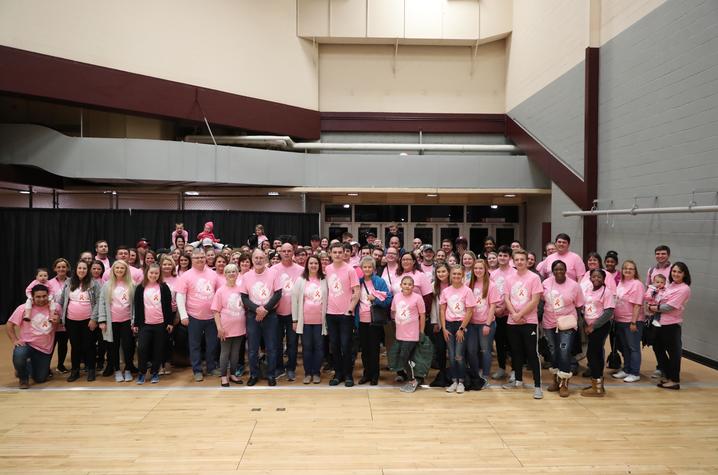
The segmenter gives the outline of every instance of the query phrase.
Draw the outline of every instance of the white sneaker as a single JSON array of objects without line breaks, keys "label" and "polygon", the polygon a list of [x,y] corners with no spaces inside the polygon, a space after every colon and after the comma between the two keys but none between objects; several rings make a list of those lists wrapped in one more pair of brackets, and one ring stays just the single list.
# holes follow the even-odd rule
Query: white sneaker
[{"label": "white sneaker", "polygon": [[636,375],[631,375],[629,374],[622,380],[627,383],[631,383],[636,382],[640,380],[640,376]]},{"label": "white sneaker", "polygon": [[464,386],[463,382],[459,382],[456,387],[456,393],[459,394],[463,394],[465,390],[465,386]]},{"label": "white sneaker", "polygon": [[502,386],[503,389],[523,389],[524,386],[522,381],[513,381],[515,382],[510,382],[503,385]]},{"label": "white sneaker", "polygon": [[629,375],[625,372],[625,371],[621,370],[617,372],[612,374],[612,377],[616,379],[623,379]]},{"label": "white sneaker", "polygon": [[652,373],[651,378],[654,379],[659,379],[663,377],[663,373],[661,370],[657,369]]},{"label": "white sneaker", "polygon": [[446,392],[449,393],[453,393],[457,391],[458,384],[455,380],[451,385],[446,388]]},{"label": "white sneaker", "polygon": [[133,380],[133,378],[131,372],[128,370],[127,369],[124,373],[124,382],[132,382]]},{"label": "white sneaker", "polygon": [[115,381],[118,383],[124,382],[124,380],[123,373],[120,371],[115,371],[114,375],[115,377]]},{"label": "white sneaker", "polygon": [[534,393],[533,398],[536,399],[542,399],[543,397],[543,393],[542,388],[538,387],[534,388]]},{"label": "white sneaker", "polygon": [[505,377],[506,373],[504,369],[500,368],[498,370],[493,373],[491,377],[494,379],[502,379]]},{"label": "white sneaker", "polygon": [[662,326],[660,322],[660,321],[654,319],[652,322],[652,325],[655,327],[660,327]]},{"label": "white sneaker", "polygon": [[515,376],[515,371],[511,371],[508,383],[514,383],[516,381]]}]

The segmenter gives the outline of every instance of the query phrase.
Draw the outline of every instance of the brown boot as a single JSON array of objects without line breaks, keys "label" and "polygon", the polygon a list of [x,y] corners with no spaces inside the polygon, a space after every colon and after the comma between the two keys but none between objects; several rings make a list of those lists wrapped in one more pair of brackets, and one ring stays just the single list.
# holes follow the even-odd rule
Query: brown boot
[{"label": "brown boot", "polygon": [[581,395],[587,397],[602,397],[605,395],[605,391],[603,387],[603,378],[597,379],[591,379],[591,387],[588,388],[581,391]]},{"label": "brown boot", "polygon": [[552,376],[553,376],[553,380],[552,384],[547,387],[547,391],[551,392],[555,392],[559,391],[559,379],[557,373],[553,373]]},{"label": "brown boot", "polygon": [[572,373],[566,373],[559,371],[557,376],[559,379],[559,393],[560,397],[564,398],[569,396],[570,392],[568,386],[570,379]]}]

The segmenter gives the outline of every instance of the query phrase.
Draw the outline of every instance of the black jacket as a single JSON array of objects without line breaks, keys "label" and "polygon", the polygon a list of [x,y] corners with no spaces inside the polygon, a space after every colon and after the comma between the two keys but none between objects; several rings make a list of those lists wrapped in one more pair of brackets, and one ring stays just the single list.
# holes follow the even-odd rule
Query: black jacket
[{"label": "black jacket", "polygon": [[[145,326],[144,295],[144,286],[141,284],[135,288],[133,311],[134,311],[133,325],[139,327]],[[160,290],[162,310],[165,325],[170,325],[174,322],[174,317],[171,306],[171,292],[167,284],[163,283],[160,286]]]}]

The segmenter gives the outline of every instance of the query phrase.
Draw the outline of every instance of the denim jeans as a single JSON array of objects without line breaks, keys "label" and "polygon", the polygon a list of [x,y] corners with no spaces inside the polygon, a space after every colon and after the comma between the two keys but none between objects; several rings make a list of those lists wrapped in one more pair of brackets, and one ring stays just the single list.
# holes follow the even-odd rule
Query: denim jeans
[{"label": "denim jeans", "polygon": [[332,352],[332,357],[335,373],[334,378],[341,381],[353,379],[352,339],[354,324],[354,317],[345,315],[341,315],[327,314],[327,324]]},{"label": "denim jeans", "polygon": [[616,328],[617,336],[621,343],[624,354],[624,366],[623,370],[628,374],[639,376],[641,363],[641,343],[643,323],[639,321],[636,326],[637,331],[633,332],[630,329],[630,323],[622,322],[616,322]]},{"label": "denim jeans", "polygon": [[464,354],[464,347],[466,343],[466,335],[464,335],[464,341],[460,342],[457,340],[456,335],[457,331],[461,325],[462,321],[446,321],[446,327],[449,334],[449,339],[447,343],[448,349],[451,379],[463,381],[465,378],[465,364],[463,356]]},{"label": "denim jeans", "polygon": [[323,338],[321,334],[322,324],[304,324],[302,336],[303,358],[303,363],[305,376],[319,376],[321,371],[321,364],[323,356]]},{"label": "denim jeans", "polygon": [[484,336],[483,329],[488,325],[482,324],[469,324],[466,343],[467,357],[472,377],[476,377],[480,374],[485,378],[489,378],[491,366],[491,350],[496,329],[496,323],[492,322],[490,326],[489,334]]},{"label": "denim jeans", "polygon": [[[289,315],[278,315],[278,328],[277,345],[278,349],[277,366],[277,374],[284,370],[291,371],[296,371],[297,361],[297,357],[298,337],[296,333],[293,329],[293,323],[291,314]],[[286,367],[284,364],[283,347],[282,343],[286,335],[287,359]]]},{"label": "denim jeans", "polygon": [[205,356],[207,368],[207,372],[211,372],[217,367],[217,363],[219,343],[217,329],[214,319],[202,320],[189,316],[188,332],[190,359],[192,367],[193,373],[202,373],[201,343],[203,336],[205,341]]},{"label": "denim jeans", "polygon": [[276,314],[272,313],[268,314],[259,323],[256,319],[256,314],[247,313],[247,328],[250,374],[250,377],[260,378],[259,359],[259,354],[260,340],[263,339],[266,353],[267,369],[267,376],[272,377],[276,374],[277,354],[277,350],[278,322]]},{"label": "denim jeans", "polygon": [[47,354],[40,351],[27,344],[20,346],[15,346],[13,349],[12,361],[20,381],[27,381],[31,374],[33,379],[36,383],[42,383],[46,381],[49,373],[52,354]]},{"label": "denim jeans", "polygon": [[562,331],[555,328],[545,330],[547,338],[550,338],[552,343],[551,347],[552,351],[552,367],[562,372],[567,373],[571,372],[571,352],[573,345],[573,340],[577,333],[574,329]]}]

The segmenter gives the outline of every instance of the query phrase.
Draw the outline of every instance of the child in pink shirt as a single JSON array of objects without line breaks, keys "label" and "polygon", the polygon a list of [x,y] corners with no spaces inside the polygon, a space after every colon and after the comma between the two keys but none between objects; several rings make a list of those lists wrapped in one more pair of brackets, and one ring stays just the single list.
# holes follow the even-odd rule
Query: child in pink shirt
[{"label": "child in pink shirt", "polygon": [[[660,273],[654,273],[652,280],[652,284],[648,286],[646,293],[644,295],[644,302],[647,313],[649,305],[660,305],[665,292],[666,282],[666,276]],[[656,327],[661,327],[661,311],[657,311],[652,314],[652,325]]]},{"label": "child in pink shirt", "polygon": [[50,288],[49,283],[49,271],[45,268],[38,268],[36,272],[36,277],[27,287],[25,293],[28,298],[25,304],[25,310],[24,317],[29,319],[33,303],[31,292],[32,288],[36,285],[40,284],[48,287],[49,291],[49,296],[50,301],[54,301],[55,297]]},{"label": "child in pink shirt", "polygon": [[400,366],[400,376],[411,375],[411,380],[401,388],[401,392],[414,392],[418,385],[413,370],[413,364],[411,359],[419,341],[420,334],[424,332],[426,310],[422,296],[414,292],[414,279],[408,275],[401,278],[401,293],[395,295],[392,304],[392,315],[396,325],[396,340],[394,352],[398,353],[398,366]]}]

